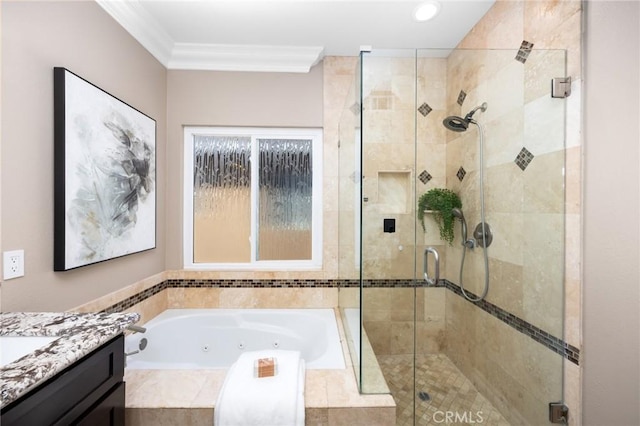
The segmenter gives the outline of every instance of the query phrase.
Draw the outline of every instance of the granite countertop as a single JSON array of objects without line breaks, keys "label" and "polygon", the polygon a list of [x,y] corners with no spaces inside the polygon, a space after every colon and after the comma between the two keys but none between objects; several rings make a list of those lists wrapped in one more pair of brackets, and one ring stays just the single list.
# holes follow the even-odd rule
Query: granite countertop
[{"label": "granite countertop", "polygon": [[0,336],[35,336],[60,337],[44,347],[0,368],[1,407],[6,406],[27,392],[56,374],[124,331],[127,326],[140,320],[138,313],[85,313],[11,312],[9,313],[0,313]]}]

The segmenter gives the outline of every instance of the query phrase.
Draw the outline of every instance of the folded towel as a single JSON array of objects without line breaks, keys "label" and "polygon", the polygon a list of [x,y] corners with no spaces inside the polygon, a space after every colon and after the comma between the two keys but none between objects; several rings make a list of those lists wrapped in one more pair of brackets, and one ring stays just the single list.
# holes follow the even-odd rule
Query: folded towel
[{"label": "folded towel", "polygon": [[[214,426],[305,426],[304,404],[305,364],[298,351],[267,350],[243,353],[231,367],[227,373],[214,409]],[[277,365],[277,373],[270,377],[257,377],[254,373],[254,366],[257,359],[275,357]]]}]

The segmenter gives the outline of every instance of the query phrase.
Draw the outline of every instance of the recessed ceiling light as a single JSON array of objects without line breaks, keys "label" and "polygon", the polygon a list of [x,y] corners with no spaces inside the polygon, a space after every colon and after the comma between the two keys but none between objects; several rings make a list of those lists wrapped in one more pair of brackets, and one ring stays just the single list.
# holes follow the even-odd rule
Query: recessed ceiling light
[{"label": "recessed ceiling light", "polygon": [[414,11],[414,19],[419,22],[424,22],[429,20],[435,17],[439,13],[441,6],[439,2],[434,0],[429,0],[422,3],[417,6]]}]

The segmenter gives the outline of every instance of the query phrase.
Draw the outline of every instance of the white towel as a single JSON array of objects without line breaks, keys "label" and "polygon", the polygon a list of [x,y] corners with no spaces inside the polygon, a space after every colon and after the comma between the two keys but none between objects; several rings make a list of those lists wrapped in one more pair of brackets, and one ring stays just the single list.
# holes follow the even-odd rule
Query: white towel
[{"label": "white towel", "polygon": [[[304,426],[305,421],[304,406],[305,364],[298,351],[268,350],[243,353],[231,367],[227,373],[214,409],[214,426],[256,426],[260,425],[279,426]],[[276,358],[277,372],[276,376],[259,378],[254,376],[254,366],[255,360],[270,357]]]}]

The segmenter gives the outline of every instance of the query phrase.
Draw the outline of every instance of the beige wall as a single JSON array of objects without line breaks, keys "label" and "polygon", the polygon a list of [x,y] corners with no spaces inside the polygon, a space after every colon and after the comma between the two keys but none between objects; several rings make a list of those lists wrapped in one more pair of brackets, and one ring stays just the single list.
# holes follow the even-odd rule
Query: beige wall
[{"label": "beige wall", "polygon": [[639,184],[640,50],[640,3],[634,1],[624,2],[588,1],[586,11],[585,98],[584,249],[584,370],[583,389],[584,425],[601,425],[622,426],[640,424],[640,400],[639,281]]},{"label": "beige wall", "polygon": [[[165,270],[165,162],[166,70],[102,9],[95,2],[42,2],[2,1],[2,162],[1,166],[2,200],[2,225],[1,250],[25,249],[25,277],[2,282],[2,311],[21,311],[64,310],[108,293]],[[65,67],[157,120],[157,249],[68,272],[53,272],[53,70],[55,66]]]},{"label": "beige wall", "polygon": [[[308,74],[193,71],[169,71],[167,88],[168,98],[168,157],[172,159],[168,164],[167,176],[168,180],[168,226],[166,231],[167,239],[167,265],[170,270],[182,268],[182,249],[183,169],[183,126],[251,126],[274,127],[322,127],[323,111],[323,74],[321,65],[313,68]],[[251,272],[234,276],[254,277]]]}]

